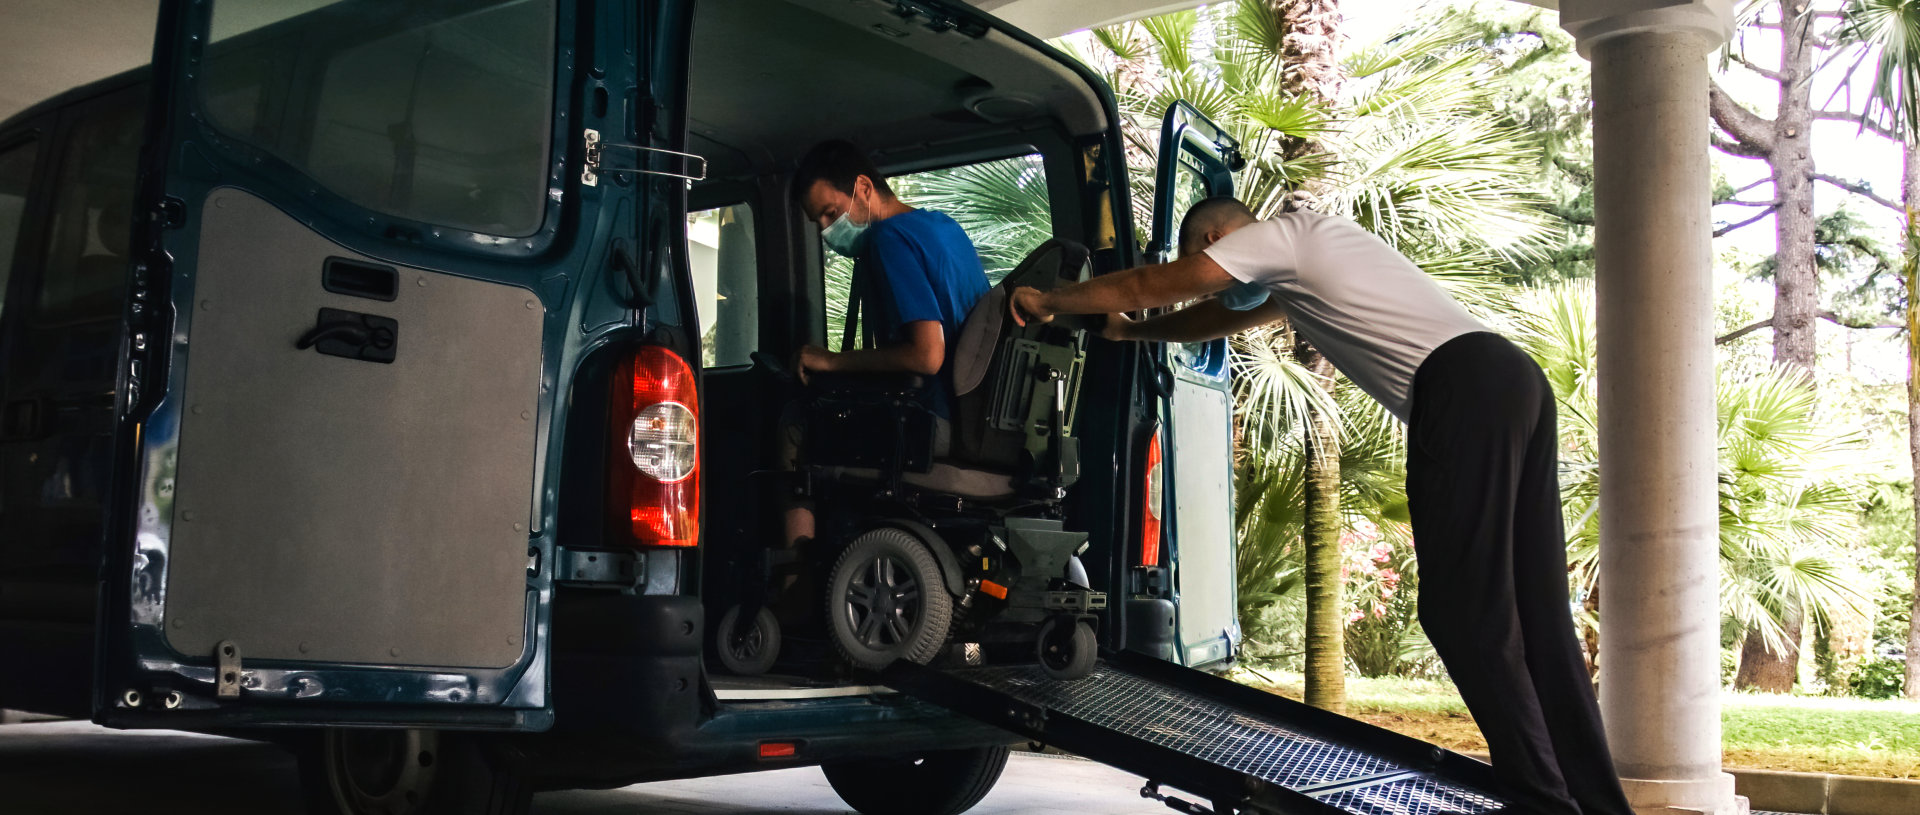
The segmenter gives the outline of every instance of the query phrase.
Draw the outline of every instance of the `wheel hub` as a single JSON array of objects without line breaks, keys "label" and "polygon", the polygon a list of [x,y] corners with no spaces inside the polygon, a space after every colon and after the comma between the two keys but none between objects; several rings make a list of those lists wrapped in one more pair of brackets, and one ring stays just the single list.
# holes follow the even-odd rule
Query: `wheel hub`
[{"label": "wheel hub", "polygon": [[847,586],[847,612],[857,639],[869,648],[885,649],[908,641],[918,623],[920,587],[905,565],[888,556],[880,556],[869,562]]}]

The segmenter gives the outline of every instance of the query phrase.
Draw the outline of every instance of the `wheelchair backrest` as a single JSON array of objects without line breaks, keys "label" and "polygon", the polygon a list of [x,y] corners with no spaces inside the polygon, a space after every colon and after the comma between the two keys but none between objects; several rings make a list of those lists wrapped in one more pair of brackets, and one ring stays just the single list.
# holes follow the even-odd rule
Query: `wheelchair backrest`
[{"label": "wheelchair backrest", "polygon": [[[1036,248],[971,310],[958,338],[952,372],[955,391],[953,458],[966,465],[1004,471],[1064,488],[1077,478],[1077,441],[1070,436],[1085,357],[1085,332],[1064,323],[1018,325],[1008,314],[1008,292],[1025,285],[1045,291],[1088,278],[1089,251],[1078,243],[1054,238]],[[1065,418],[1056,437],[1053,427],[1057,413]]]}]

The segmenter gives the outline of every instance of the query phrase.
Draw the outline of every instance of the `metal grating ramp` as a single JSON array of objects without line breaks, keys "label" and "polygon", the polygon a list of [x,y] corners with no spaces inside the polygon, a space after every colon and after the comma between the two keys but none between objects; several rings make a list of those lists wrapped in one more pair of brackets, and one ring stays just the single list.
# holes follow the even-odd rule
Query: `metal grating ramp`
[{"label": "metal grating ramp", "polygon": [[1510,811],[1492,792],[1491,772],[1477,762],[1392,733],[1198,671],[1136,655],[1110,654],[1087,678],[1069,681],[1050,680],[1035,666],[936,669],[897,665],[884,679],[905,692],[1209,800],[1215,813],[1351,813],[1355,815],[1485,815]]},{"label": "metal grating ramp", "polygon": [[1273,722],[1263,721],[1217,704],[1206,698],[1101,665],[1086,679],[1064,682],[1047,679],[1037,667],[988,668],[954,672],[954,676],[1128,736],[1182,752],[1199,759],[1285,787],[1296,789],[1401,770],[1390,762],[1335,745]]}]

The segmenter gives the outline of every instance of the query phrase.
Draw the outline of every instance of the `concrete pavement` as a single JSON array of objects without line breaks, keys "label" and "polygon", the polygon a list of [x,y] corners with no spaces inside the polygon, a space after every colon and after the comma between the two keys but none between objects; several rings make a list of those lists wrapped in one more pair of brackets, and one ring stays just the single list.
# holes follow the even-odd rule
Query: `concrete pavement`
[{"label": "concrete pavement", "polygon": [[[271,745],[170,731],[114,731],[82,722],[39,722],[0,726],[0,811],[9,815],[84,815],[137,812],[143,815],[204,815],[208,813],[245,812],[261,815],[303,815],[292,756]],[[839,815],[852,811],[839,801],[817,769],[804,768],[723,777],[638,785],[616,790],[543,793],[535,798],[535,812],[568,815]],[[1065,815],[1069,813],[1111,813],[1115,815],[1162,815],[1170,810],[1138,796],[1141,779],[1103,766],[1073,758],[1016,753],[995,790],[971,812],[980,815]]]}]

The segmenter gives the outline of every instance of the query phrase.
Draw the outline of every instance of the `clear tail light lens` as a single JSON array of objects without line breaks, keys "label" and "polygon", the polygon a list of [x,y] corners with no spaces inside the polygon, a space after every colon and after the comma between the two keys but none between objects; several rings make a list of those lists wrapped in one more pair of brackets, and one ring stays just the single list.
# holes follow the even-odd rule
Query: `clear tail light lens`
[{"label": "clear tail light lens", "polygon": [[1164,492],[1164,473],[1161,438],[1157,427],[1151,436],[1148,448],[1142,500],[1141,565],[1147,567],[1159,567],[1162,539],[1162,519]]},{"label": "clear tail light lens", "polygon": [[681,402],[661,402],[642,408],[631,424],[628,447],[634,465],[644,474],[658,481],[669,483],[681,481],[693,475],[697,461],[697,424],[694,412]]},{"label": "clear tail light lens", "polygon": [[609,481],[613,506],[621,510],[633,545],[686,547],[698,545],[700,501],[698,396],[693,371],[681,357],[663,348],[648,345],[639,349],[616,370],[612,417],[617,439],[623,439],[621,454],[614,457]]}]

